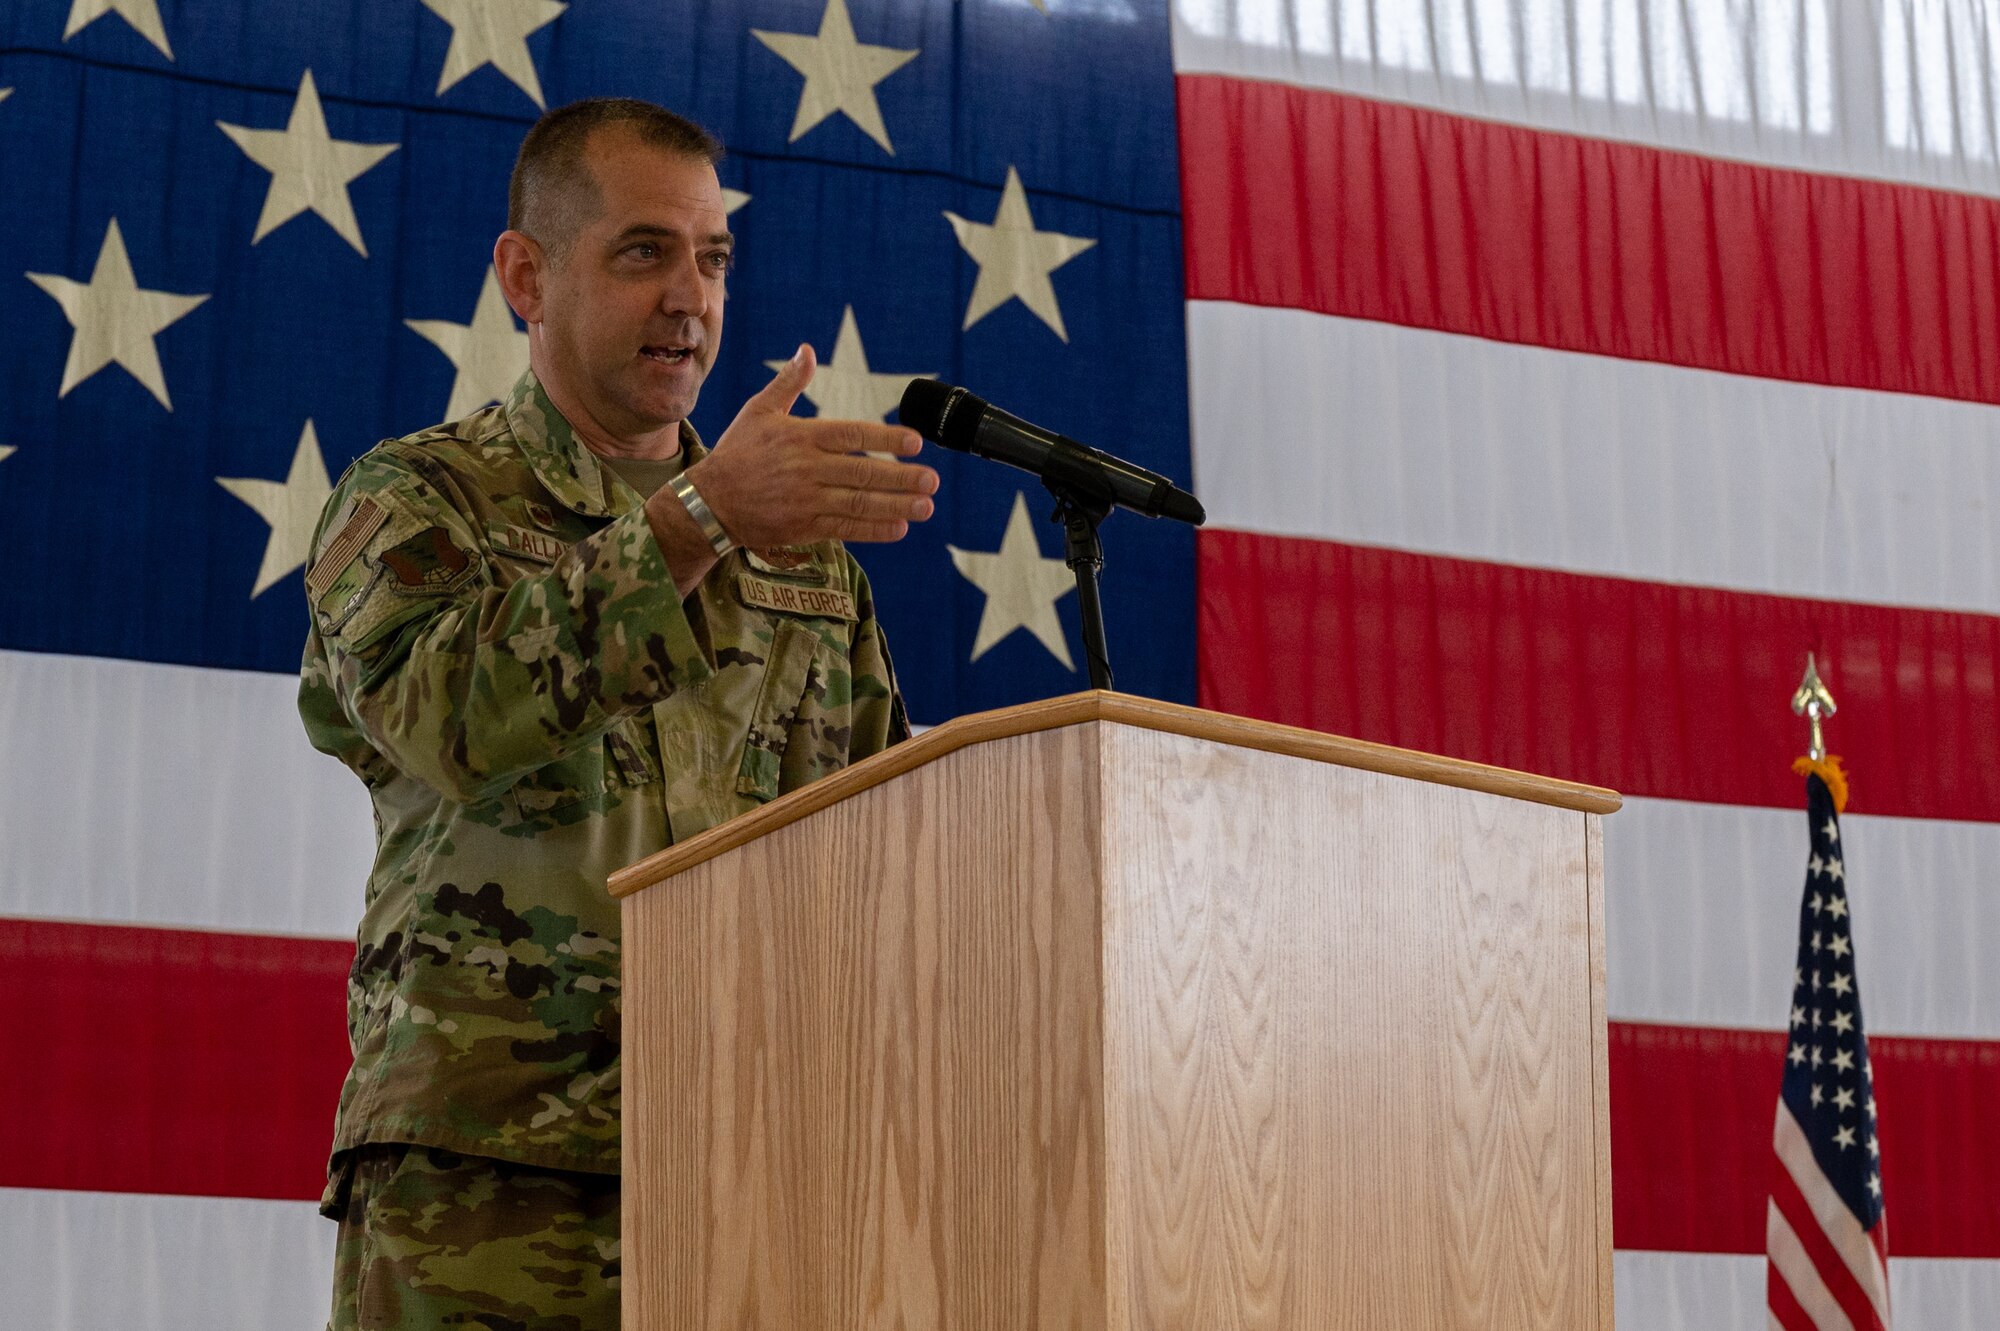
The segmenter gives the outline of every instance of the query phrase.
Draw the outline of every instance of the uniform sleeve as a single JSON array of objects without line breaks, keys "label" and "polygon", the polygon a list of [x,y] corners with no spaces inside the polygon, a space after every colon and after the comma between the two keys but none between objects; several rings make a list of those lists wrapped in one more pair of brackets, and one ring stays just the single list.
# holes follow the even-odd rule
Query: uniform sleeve
[{"label": "uniform sleeve", "polygon": [[857,761],[909,738],[911,731],[883,629],[875,611],[870,583],[858,563],[848,556],[849,573],[856,591],[858,619],[850,661],[852,697],[852,731],[848,760]]},{"label": "uniform sleeve", "polygon": [[457,803],[495,798],[525,775],[597,740],[618,720],[703,680],[711,673],[641,507],[565,550],[546,572],[498,589],[483,565],[483,540],[445,493],[448,482],[393,452],[377,451],[357,462],[328,501],[306,582],[313,623],[303,671],[301,709],[314,744],[367,775],[367,749]]}]

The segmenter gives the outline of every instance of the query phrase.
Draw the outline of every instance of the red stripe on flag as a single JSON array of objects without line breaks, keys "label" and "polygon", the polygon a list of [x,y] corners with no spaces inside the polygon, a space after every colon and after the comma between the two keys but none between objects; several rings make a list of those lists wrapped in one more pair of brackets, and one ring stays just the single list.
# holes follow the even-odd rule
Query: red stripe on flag
[{"label": "red stripe on flag", "polygon": [[1838,749],[1856,775],[1852,808],[1857,812],[2000,822],[2000,771],[1991,738],[2000,732],[2000,616],[1819,601],[1620,579],[1225,530],[1203,530],[1197,539],[1199,700],[1206,708],[1612,787],[1627,794],[1744,805],[1796,807],[1801,787],[1780,756],[1799,751],[1799,725],[1784,706],[1810,649],[1839,691]]},{"label": "red stripe on flag", "polygon": [[345,1026],[345,976],[354,954],[350,942],[10,919],[0,920],[0,1008],[13,1016],[0,1030],[0,1140],[0,1186],[316,1200],[321,1190],[337,1098],[349,1057]]},{"label": "red stripe on flag", "polygon": [[1289,307],[1559,348],[1779,378],[1995,402],[2000,392],[2000,201],[1910,186],[1788,170],[1519,127],[1314,89],[1207,74],[1178,78],[1187,296]]},{"label": "red stripe on flag", "polygon": [[[1610,1029],[1614,1242],[1621,1248],[1748,1253],[1764,1252],[1766,1203],[1773,1184],[1772,1127],[1787,1040],[1785,1033],[1613,1022]],[[2000,1257],[2000,1147],[1991,1131],[1989,1106],[2000,1101],[2000,1042],[1871,1037],[1869,1042],[1882,1152],[1885,1203],[1895,1220],[1897,1257]]]},{"label": "red stripe on flag", "polygon": [[1824,1232],[1790,1173],[1775,1161],[1771,1168],[1771,1198],[1792,1229],[1824,1285],[1858,1331],[1881,1327],[1872,1303],[1841,1255]]},{"label": "red stripe on flag", "polygon": [[[306,1199],[318,1196],[338,1089],[349,1058],[343,1028],[344,981],[352,944],[332,941],[0,919],[0,1001],[19,1017],[0,1036],[0,1060],[19,1073],[0,1081],[0,1186]],[[1760,1253],[1783,1034],[1613,1023],[1610,1041],[1615,1239],[1622,1248]],[[1877,1039],[1871,1043],[1889,1199],[1903,1256],[2000,1257],[2000,1151],[1985,1121],[1985,1107],[2000,1102],[2000,1042]]]}]

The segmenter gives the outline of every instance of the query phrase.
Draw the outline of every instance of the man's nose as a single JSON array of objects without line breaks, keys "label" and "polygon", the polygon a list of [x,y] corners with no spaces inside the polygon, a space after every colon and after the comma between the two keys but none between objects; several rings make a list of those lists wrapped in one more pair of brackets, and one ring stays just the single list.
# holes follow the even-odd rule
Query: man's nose
[{"label": "man's nose", "polygon": [[710,298],[708,287],[700,270],[698,258],[691,250],[682,254],[672,266],[661,294],[661,311],[671,316],[699,319],[705,315]]}]

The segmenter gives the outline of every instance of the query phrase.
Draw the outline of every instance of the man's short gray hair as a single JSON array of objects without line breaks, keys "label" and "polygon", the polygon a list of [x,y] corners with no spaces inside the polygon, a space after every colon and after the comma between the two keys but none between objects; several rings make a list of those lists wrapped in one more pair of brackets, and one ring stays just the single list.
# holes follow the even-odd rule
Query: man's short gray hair
[{"label": "man's short gray hair", "polygon": [[531,127],[520,148],[510,181],[508,226],[536,240],[560,263],[581,231],[600,215],[603,200],[586,162],[587,143],[593,131],[610,126],[629,126],[647,144],[681,156],[718,165],[725,153],[721,141],[697,123],[650,102],[628,98],[592,98],[547,111]]}]

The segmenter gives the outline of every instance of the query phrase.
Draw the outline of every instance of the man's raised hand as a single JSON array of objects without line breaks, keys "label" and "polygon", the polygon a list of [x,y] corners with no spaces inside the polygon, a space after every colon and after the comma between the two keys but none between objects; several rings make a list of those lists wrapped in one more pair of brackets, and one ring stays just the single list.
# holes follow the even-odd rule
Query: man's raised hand
[{"label": "man's raised hand", "polygon": [[803,344],[766,387],[750,398],[708,456],[686,473],[732,540],[754,549],[808,544],[828,539],[885,543],[903,538],[910,524],[931,517],[939,478],[932,468],[862,453],[883,453],[906,459],[919,454],[923,441],[914,431],[881,423],[797,418],[789,413],[815,373],[813,349]]}]

